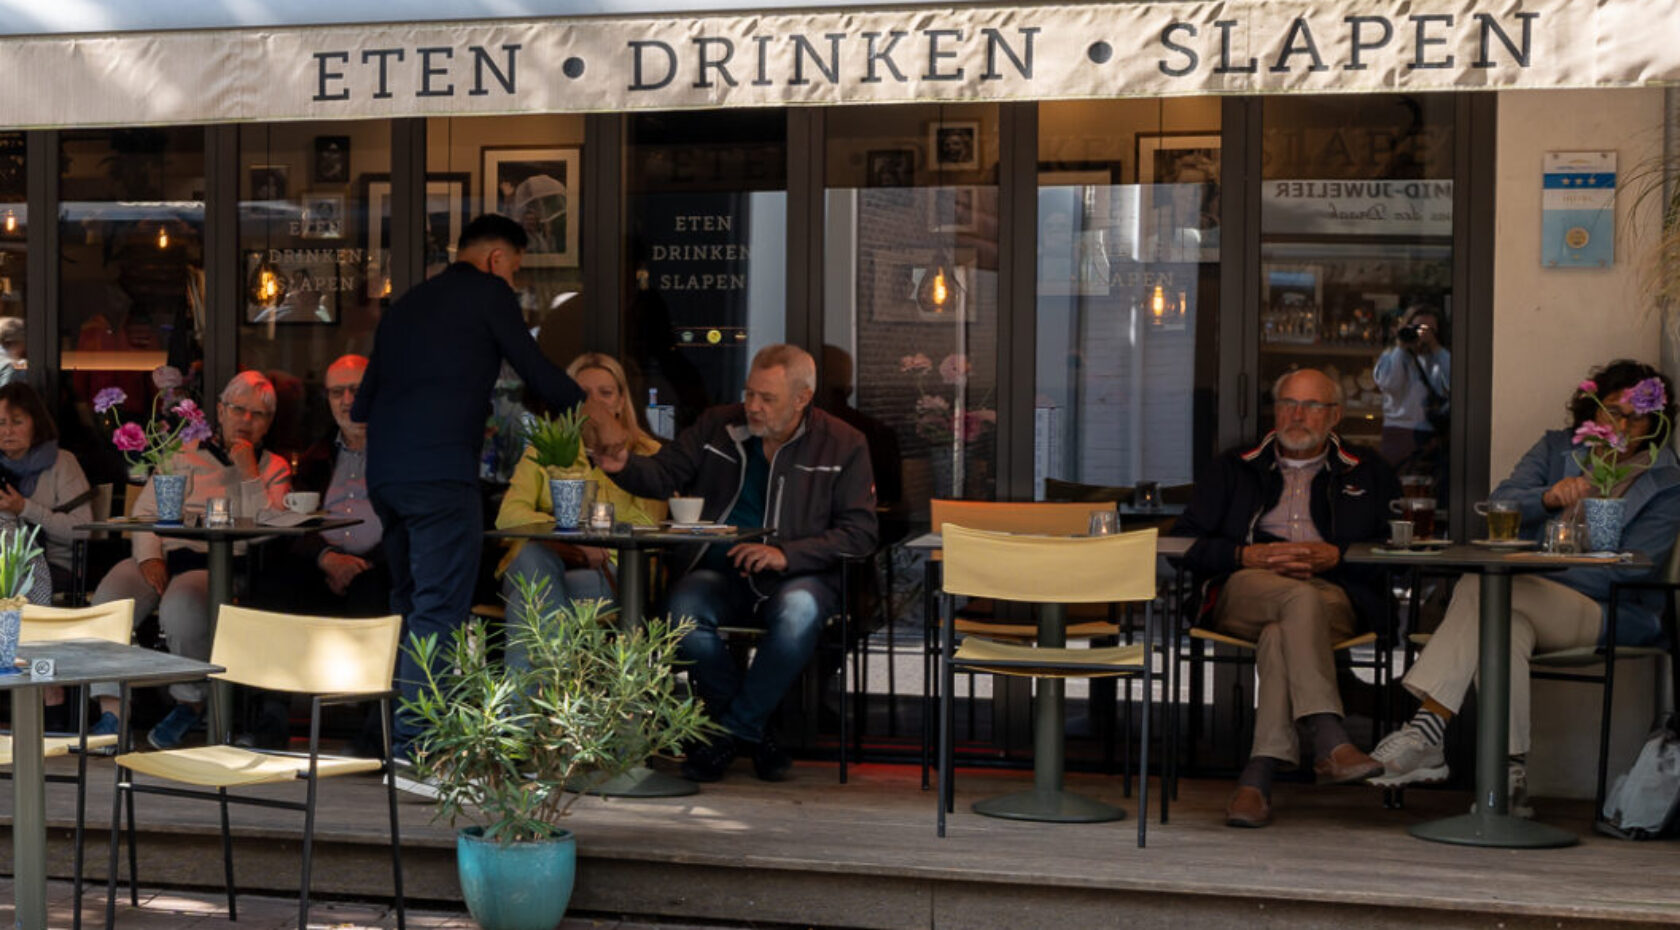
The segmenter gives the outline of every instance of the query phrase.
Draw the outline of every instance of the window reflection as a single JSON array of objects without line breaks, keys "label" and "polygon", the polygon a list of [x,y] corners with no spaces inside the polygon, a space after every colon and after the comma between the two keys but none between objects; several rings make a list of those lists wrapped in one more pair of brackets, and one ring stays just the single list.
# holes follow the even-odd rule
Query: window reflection
[{"label": "window reflection", "polygon": [[0,384],[23,378],[28,369],[24,301],[27,278],[27,187],[25,134],[21,132],[0,133]]}]

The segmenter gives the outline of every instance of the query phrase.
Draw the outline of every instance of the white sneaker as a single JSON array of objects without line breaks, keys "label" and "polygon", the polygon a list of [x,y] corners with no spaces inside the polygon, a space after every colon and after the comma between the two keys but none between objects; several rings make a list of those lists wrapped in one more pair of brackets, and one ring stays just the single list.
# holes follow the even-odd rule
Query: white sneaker
[{"label": "white sneaker", "polygon": [[[1509,761],[1508,766],[1508,816],[1524,819],[1534,819],[1535,811],[1529,799],[1526,778],[1526,766],[1524,762]],[[1479,803],[1473,802],[1469,811],[1473,814],[1479,810]]]},{"label": "white sneaker", "polygon": [[1370,778],[1367,783],[1382,787],[1396,787],[1413,784],[1431,784],[1445,781],[1449,772],[1441,745],[1430,743],[1416,727],[1405,726],[1383,739],[1369,755],[1384,765],[1384,774]]}]

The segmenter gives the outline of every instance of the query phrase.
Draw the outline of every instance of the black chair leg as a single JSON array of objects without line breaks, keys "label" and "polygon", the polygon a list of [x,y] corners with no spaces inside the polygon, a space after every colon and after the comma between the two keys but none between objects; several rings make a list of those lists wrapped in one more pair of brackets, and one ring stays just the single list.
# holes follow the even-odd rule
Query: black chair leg
[{"label": "black chair leg", "polygon": [[221,837],[223,850],[224,882],[228,905],[230,921],[237,921],[237,908],[234,875],[233,850],[231,836],[228,796],[225,788],[218,788],[220,815]]},{"label": "black chair leg", "polygon": [[126,816],[126,829],[128,848],[131,905],[138,908],[137,831],[134,809],[134,794],[132,787],[124,793]]},{"label": "black chair leg", "polygon": [[76,812],[73,848],[73,930],[81,930],[84,860],[87,763],[87,696],[83,689],[77,688],[72,691],[78,699],[78,709],[77,731],[79,735],[76,788]]}]

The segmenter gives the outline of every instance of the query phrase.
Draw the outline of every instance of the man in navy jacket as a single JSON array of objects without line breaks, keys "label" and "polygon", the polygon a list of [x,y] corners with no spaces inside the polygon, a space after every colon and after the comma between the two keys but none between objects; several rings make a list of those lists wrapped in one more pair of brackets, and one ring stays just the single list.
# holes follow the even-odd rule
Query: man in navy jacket
[{"label": "man in navy jacket", "polygon": [[1276,428],[1252,448],[1232,450],[1215,459],[1198,479],[1193,500],[1172,534],[1197,537],[1184,561],[1200,578],[1221,583],[1210,617],[1216,630],[1255,642],[1259,682],[1252,754],[1228,806],[1226,820],[1231,826],[1258,827],[1270,822],[1270,788],[1277,766],[1298,761],[1297,721],[1311,733],[1313,765],[1320,783],[1350,783],[1380,773],[1382,767],[1352,745],[1345,731],[1331,643],[1352,636],[1361,618],[1381,615],[1380,573],[1340,564],[1348,544],[1384,538],[1391,500],[1401,493],[1396,475],[1374,451],[1344,446],[1334,430],[1342,415],[1342,390],[1334,380],[1313,369],[1284,374],[1273,389]]},{"label": "man in navy jacket", "polygon": [[[548,362],[525,326],[513,285],[528,239],[518,224],[497,214],[473,219],[460,237],[456,261],[438,275],[412,288],[386,311],[378,327],[373,351],[352,409],[352,420],[367,423],[367,482],[372,503],[384,529],[383,543],[392,579],[391,609],[405,617],[405,636],[437,634],[442,641],[467,618],[478,572],[483,516],[476,472],[491,393],[504,359],[554,410],[570,409],[586,397],[565,371]],[[397,676],[403,698],[413,698],[422,674],[406,651],[400,655]],[[396,753],[403,756],[415,734],[412,723],[397,715]]]}]

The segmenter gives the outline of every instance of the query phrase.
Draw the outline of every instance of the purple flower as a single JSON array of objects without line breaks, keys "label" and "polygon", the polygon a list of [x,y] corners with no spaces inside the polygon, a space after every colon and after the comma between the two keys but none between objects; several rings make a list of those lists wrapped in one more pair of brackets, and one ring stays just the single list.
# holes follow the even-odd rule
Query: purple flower
[{"label": "purple flower", "polygon": [[181,440],[188,442],[199,442],[209,439],[212,434],[212,430],[201,413],[195,418],[190,418],[180,434]]},{"label": "purple flower", "polygon": [[1595,381],[1591,379],[1584,379],[1578,384],[1578,389],[1583,392],[1597,395],[1598,387]]},{"label": "purple flower", "polygon": [[162,366],[152,371],[152,381],[159,390],[168,391],[178,388],[182,385],[184,380],[181,372],[172,366]]},{"label": "purple flower", "polygon": [[1632,408],[1636,414],[1644,415],[1661,412],[1667,403],[1666,393],[1660,378],[1652,377],[1641,381],[1624,393],[1624,399]]},{"label": "purple flower", "polygon": [[202,422],[205,418],[205,414],[192,399],[184,399],[171,409],[173,413],[187,420],[195,422]]},{"label": "purple flower", "polygon": [[120,387],[108,387],[99,391],[94,398],[93,406],[95,411],[102,414],[111,410],[126,401],[126,394]]},{"label": "purple flower", "polygon": [[146,436],[144,430],[136,423],[126,423],[116,430],[112,437],[114,445],[123,452],[139,452],[146,448]]}]

